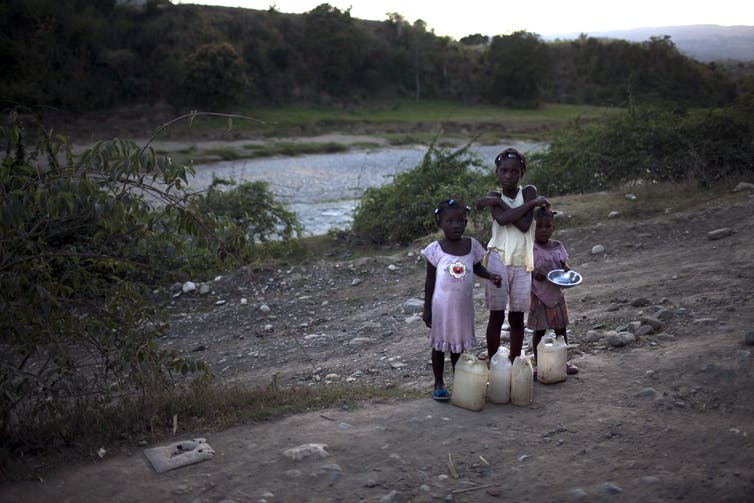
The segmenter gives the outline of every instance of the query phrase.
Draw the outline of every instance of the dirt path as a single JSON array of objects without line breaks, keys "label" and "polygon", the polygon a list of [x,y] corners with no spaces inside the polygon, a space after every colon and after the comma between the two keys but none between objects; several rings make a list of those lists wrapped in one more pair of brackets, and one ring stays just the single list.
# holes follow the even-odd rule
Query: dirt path
[{"label": "dirt path", "polygon": [[[422,501],[748,501],[754,493],[754,399],[752,347],[743,344],[744,334],[754,329],[754,197],[742,193],[722,206],[701,203],[695,211],[642,221],[610,220],[589,228],[555,231],[571,252],[571,265],[585,276],[584,284],[568,292],[573,348],[570,355],[582,372],[555,386],[535,383],[535,399],[529,408],[488,404],[483,411],[473,412],[429,399],[431,376],[424,329],[404,307],[406,299],[422,296],[423,264],[413,255],[303,265],[284,270],[245,270],[214,281],[208,296],[181,296],[173,302],[173,334],[162,343],[189,353],[201,346],[201,355],[223,379],[259,384],[278,371],[282,384],[323,385],[329,378],[426,391],[427,399],[366,404],[356,409],[333,409],[220,431],[183,433],[176,440],[205,437],[216,453],[213,459],[162,474],[155,473],[137,445],[93,463],[58,470],[42,481],[28,481],[3,487],[0,501],[173,501],[177,502]],[[662,317],[664,327],[623,347],[611,347],[603,337],[647,316]],[[314,455],[295,462],[283,452],[308,443],[325,444],[326,458]],[[486,314],[477,288],[477,334],[481,344]],[[707,239],[707,232],[727,226],[737,232],[719,240]],[[591,255],[594,244],[605,245],[606,253]],[[289,344],[293,336],[303,345]]]}]

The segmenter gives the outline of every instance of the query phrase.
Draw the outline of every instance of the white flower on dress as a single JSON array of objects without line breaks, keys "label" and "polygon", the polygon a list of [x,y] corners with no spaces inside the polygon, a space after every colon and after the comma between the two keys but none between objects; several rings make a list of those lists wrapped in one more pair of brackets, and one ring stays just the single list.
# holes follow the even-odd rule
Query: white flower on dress
[{"label": "white flower on dress", "polygon": [[453,277],[457,279],[461,279],[466,276],[467,272],[467,268],[466,268],[465,264],[459,261],[454,263],[450,264],[447,269],[448,273]]}]

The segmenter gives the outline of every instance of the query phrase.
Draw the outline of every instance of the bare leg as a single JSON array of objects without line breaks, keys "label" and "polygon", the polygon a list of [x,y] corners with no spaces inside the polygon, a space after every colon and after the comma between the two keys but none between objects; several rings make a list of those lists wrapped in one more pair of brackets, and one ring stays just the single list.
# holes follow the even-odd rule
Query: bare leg
[{"label": "bare leg", "polygon": [[486,332],[487,351],[489,360],[496,353],[500,345],[500,339],[502,326],[505,319],[505,310],[499,311],[490,311],[490,314]]},{"label": "bare leg", "polygon": [[444,387],[444,381],[443,377],[444,371],[444,362],[445,354],[444,352],[433,349],[431,358],[434,378],[434,389],[436,390]]},{"label": "bare leg", "polygon": [[455,370],[456,364],[460,357],[461,353],[455,353],[451,352],[451,362],[453,371],[455,374]]},{"label": "bare leg", "polygon": [[508,319],[510,327],[510,338],[511,340],[510,345],[511,351],[509,357],[512,362],[518,355],[519,356],[523,347],[524,331],[524,312],[508,312]]}]

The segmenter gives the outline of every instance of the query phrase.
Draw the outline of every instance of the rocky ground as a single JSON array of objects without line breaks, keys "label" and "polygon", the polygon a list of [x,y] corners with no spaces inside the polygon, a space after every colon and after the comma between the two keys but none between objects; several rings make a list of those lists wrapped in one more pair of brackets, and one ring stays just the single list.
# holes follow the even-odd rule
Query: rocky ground
[{"label": "rocky ground", "polygon": [[[253,266],[210,279],[195,278],[194,285],[176,285],[162,294],[171,314],[171,331],[160,344],[203,359],[222,380],[257,386],[277,380],[279,385],[314,386],[352,382],[424,392],[425,398],[403,401],[368,402],[355,409],[333,409],[215,432],[197,432],[184,438],[205,437],[215,452],[213,459],[161,474],[155,473],[138,445],[94,463],[61,469],[42,481],[27,481],[2,488],[0,501],[174,501],[178,502],[421,501],[748,501],[754,493],[754,393],[752,346],[745,343],[746,334],[754,330],[754,196],[746,190],[700,203],[694,210],[640,220],[607,216],[597,225],[555,231],[571,253],[570,265],[582,274],[585,282],[567,292],[571,319],[569,356],[582,372],[557,385],[534,384],[534,402],[528,407],[488,404],[480,413],[431,400],[431,370],[425,328],[420,318],[425,266],[418,253],[421,244],[384,256],[271,267]],[[481,283],[476,289],[478,353],[484,352],[485,313]],[[568,215],[568,198],[554,201]]]}]

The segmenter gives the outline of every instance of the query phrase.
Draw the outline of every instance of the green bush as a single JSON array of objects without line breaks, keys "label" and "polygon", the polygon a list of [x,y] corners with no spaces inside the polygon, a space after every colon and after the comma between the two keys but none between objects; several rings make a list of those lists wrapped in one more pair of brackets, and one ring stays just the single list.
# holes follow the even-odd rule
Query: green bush
[{"label": "green bush", "polygon": [[271,238],[273,234],[286,238],[299,230],[295,217],[274,201],[264,185],[248,184],[221,194],[214,186],[206,196],[185,190],[192,168],[174,165],[169,159],[156,157],[153,151],[123,140],[102,141],[76,158],[63,138],[44,138],[35,151],[27,151],[20,126],[0,131],[5,150],[0,169],[0,312],[0,434],[3,449],[23,450],[25,428],[32,430],[77,410],[101,410],[122,399],[143,396],[171,387],[174,376],[204,369],[202,363],[179,358],[176,354],[161,350],[155,341],[167,330],[166,316],[150,300],[155,286],[247,260],[254,257],[254,244]]},{"label": "green bush", "polygon": [[437,230],[433,210],[441,200],[452,198],[464,201],[471,206],[473,201],[485,194],[494,184],[494,176],[490,173],[485,174],[471,168],[482,168],[482,161],[469,152],[469,145],[454,151],[438,148],[432,143],[421,163],[408,171],[395,175],[391,183],[378,188],[367,188],[354,213],[353,233],[359,238],[375,244],[407,244],[414,240]]},{"label": "green bush", "polygon": [[754,157],[754,124],[751,116],[733,108],[693,113],[663,108],[633,109],[601,125],[574,126],[565,130],[550,145],[546,152],[535,154],[531,158],[529,179],[544,194],[551,195],[607,190],[630,182],[677,181],[695,180],[705,184],[751,171]]}]

